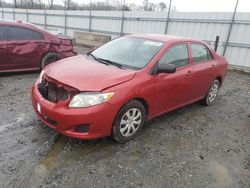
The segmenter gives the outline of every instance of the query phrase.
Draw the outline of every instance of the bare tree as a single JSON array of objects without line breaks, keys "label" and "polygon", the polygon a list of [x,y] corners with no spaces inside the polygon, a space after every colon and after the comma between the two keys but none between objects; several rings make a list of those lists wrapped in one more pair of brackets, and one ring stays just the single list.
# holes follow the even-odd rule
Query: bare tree
[{"label": "bare tree", "polygon": [[14,6],[14,8],[17,8],[17,0],[13,0]]},{"label": "bare tree", "polygon": [[49,8],[50,9],[54,8],[53,7],[54,0],[48,0]]},{"label": "bare tree", "polygon": [[39,0],[39,8],[42,9],[42,4],[41,0]]},{"label": "bare tree", "polygon": [[31,4],[32,10],[34,7],[34,2],[35,1],[31,0]]},{"label": "bare tree", "polygon": [[159,5],[161,11],[164,11],[162,10],[166,9],[166,4],[163,2],[162,1]]}]

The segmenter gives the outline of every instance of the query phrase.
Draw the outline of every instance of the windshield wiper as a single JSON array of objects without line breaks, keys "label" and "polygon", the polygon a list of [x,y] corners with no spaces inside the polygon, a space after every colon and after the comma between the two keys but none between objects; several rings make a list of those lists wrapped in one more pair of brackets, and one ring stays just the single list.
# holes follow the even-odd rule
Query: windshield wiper
[{"label": "windshield wiper", "polygon": [[95,56],[91,53],[87,53],[88,56],[90,56],[95,60],[101,63],[108,65],[110,63],[107,63],[101,60]]},{"label": "windshield wiper", "polygon": [[118,67],[119,68],[124,69],[124,66],[120,64],[110,60],[101,58],[98,58],[98,59],[107,63]]},{"label": "windshield wiper", "polygon": [[113,65],[118,67],[119,68],[124,69],[124,66],[118,63],[114,62],[113,61],[101,58],[99,58],[95,56],[91,53],[87,53],[88,56],[90,56],[97,61],[107,65]]}]

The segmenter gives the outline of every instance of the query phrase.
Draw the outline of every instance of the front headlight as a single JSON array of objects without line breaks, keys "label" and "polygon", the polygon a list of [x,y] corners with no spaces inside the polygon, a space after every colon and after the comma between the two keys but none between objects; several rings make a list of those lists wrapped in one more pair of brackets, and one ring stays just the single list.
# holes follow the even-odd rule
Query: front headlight
[{"label": "front headlight", "polygon": [[112,98],[115,93],[112,92],[108,93],[95,93],[87,92],[85,93],[81,93],[74,96],[70,102],[69,107],[74,108],[83,107],[87,107],[103,103],[104,102],[108,101]]},{"label": "front headlight", "polygon": [[42,70],[39,76],[38,81],[39,85],[41,83],[44,75],[44,70]]}]

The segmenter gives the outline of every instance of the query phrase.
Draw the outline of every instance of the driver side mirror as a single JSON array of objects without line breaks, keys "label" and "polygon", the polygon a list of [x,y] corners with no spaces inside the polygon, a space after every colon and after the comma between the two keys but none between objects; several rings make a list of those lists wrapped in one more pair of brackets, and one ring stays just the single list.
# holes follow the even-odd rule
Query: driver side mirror
[{"label": "driver side mirror", "polygon": [[175,73],[176,71],[176,65],[167,63],[163,63],[163,64],[158,65],[158,69],[157,73]]}]

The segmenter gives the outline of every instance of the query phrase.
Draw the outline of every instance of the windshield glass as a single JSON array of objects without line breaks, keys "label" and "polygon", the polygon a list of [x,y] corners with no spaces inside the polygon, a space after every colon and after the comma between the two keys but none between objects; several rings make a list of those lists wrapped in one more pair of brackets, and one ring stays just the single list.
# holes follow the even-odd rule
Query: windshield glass
[{"label": "windshield glass", "polygon": [[119,64],[129,68],[133,68],[137,69],[142,68],[147,65],[151,59],[155,56],[158,51],[162,48],[163,44],[162,42],[154,41],[146,39],[131,37],[123,37],[114,40],[102,46],[95,50],[90,54],[94,55],[97,58],[108,60]]}]

